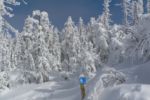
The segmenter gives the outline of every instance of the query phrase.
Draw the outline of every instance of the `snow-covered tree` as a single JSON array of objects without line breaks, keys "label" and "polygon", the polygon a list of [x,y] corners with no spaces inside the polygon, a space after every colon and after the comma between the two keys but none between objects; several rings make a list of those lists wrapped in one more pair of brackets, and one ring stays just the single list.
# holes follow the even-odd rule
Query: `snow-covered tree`
[{"label": "snow-covered tree", "polygon": [[138,5],[137,1],[133,1],[133,24],[137,24],[139,19],[138,10]]},{"label": "snow-covered tree", "polygon": [[14,54],[13,49],[13,39],[7,35],[7,37],[3,34],[1,32],[0,37],[0,89],[5,89],[9,87],[10,85],[9,78],[12,77],[8,74],[15,69],[15,64],[14,66],[13,58],[12,58]]},{"label": "snow-covered tree", "polygon": [[104,2],[103,7],[104,5],[102,17],[103,20],[102,20],[105,27],[108,28],[109,28],[109,24],[111,20],[110,18],[111,14],[110,13],[110,8],[109,10],[111,0],[104,0]]},{"label": "snow-covered tree", "polygon": [[103,22],[95,20],[95,18],[91,18],[90,23],[89,21],[87,32],[89,41],[94,45],[92,46],[96,49],[96,53],[99,57],[98,56],[99,60],[98,62],[102,61],[103,62],[107,62],[108,56],[108,40],[109,38],[107,29],[103,24]]},{"label": "snow-covered tree", "polygon": [[4,17],[5,16],[13,17],[12,16],[14,15],[11,13],[13,9],[12,10],[11,5],[15,5],[13,6],[20,5],[18,4],[20,3],[15,0],[0,0],[0,88],[3,89],[9,87],[9,72],[13,70],[15,66],[13,66],[12,59],[12,54],[13,56],[12,49],[12,42],[13,42],[10,35],[10,32],[14,33],[18,33],[18,31],[11,26]]},{"label": "snow-covered tree", "polygon": [[127,6],[126,1],[128,0],[123,0],[123,8],[124,18],[124,22],[125,26],[128,26],[128,19],[127,18],[128,14],[127,10]]},{"label": "snow-covered tree", "polygon": [[48,13],[43,11],[42,13],[41,11],[40,17],[40,21],[39,21],[42,28],[43,36],[45,42],[48,48],[48,52],[52,55],[52,57],[51,61],[49,57],[50,63],[51,68],[52,66],[52,70],[58,71],[61,70],[60,65],[60,59],[61,53],[60,49],[61,51],[59,37],[58,32],[59,32],[57,28],[53,28],[55,27],[50,23],[48,15]]},{"label": "snow-covered tree", "polygon": [[19,70],[22,74],[19,76],[18,77],[22,76],[20,80],[19,78],[18,81],[22,81],[22,83],[29,83],[30,78],[27,78],[26,74],[27,75],[31,77],[31,72],[33,72],[35,68],[36,67],[32,65],[34,65],[33,59],[31,55],[32,45],[33,47],[32,43],[34,40],[34,38],[32,38],[33,33],[32,32],[34,20],[31,17],[27,16],[29,17],[25,20],[25,24],[23,30],[23,32],[22,33],[17,35],[16,39],[15,48],[14,52],[15,52],[14,56],[15,62],[15,64],[17,68],[17,70]]},{"label": "snow-covered tree", "polygon": [[133,1],[129,1],[131,5],[128,6],[132,9],[129,10],[132,10],[128,12],[131,12],[131,20],[134,22],[131,24],[137,24],[141,15],[144,13],[143,2],[143,0],[131,0]]},{"label": "snow-covered tree", "polygon": [[8,88],[9,86],[9,78],[8,73],[4,72],[0,72],[0,91],[1,91]]},{"label": "snow-covered tree", "polygon": [[124,32],[124,30],[122,30],[122,27],[118,25],[113,25],[112,29],[110,31],[111,35],[109,45],[109,52],[108,63],[110,63],[112,65],[118,63],[122,63],[123,62],[124,54],[123,55],[124,52],[124,48],[125,50],[124,46],[123,41],[124,43],[124,39],[126,35]]},{"label": "snow-covered tree", "polygon": [[126,27],[124,28],[127,28],[132,25],[135,24],[137,24],[141,15],[144,13],[143,2],[143,0],[123,0],[123,7],[124,19],[124,23]]},{"label": "snow-covered tree", "polygon": [[18,0],[0,0],[0,14],[1,16],[6,15],[12,16],[13,14],[10,13],[13,9],[5,5],[8,4],[15,5],[19,5],[20,3],[16,1]]},{"label": "snow-covered tree", "polygon": [[97,62],[98,60],[97,61],[98,57],[96,54],[96,50],[94,48],[92,43],[88,39],[87,31],[82,18],[80,18],[79,21],[78,27],[78,31],[80,34],[79,38],[80,42],[80,43],[79,47],[80,46],[78,54],[78,59],[77,57],[78,63],[78,67],[79,65],[81,70],[82,68],[85,69],[85,70],[89,76],[94,74],[96,71],[96,66],[97,68],[96,64],[96,60]]},{"label": "snow-covered tree", "polygon": [[80,35],[79,37],[81,42],[85,43],[83,42],[88,41],[87,30],[86,29],[86,25],[84,23],[82,18],[80,16],[78,26],[78,31]]},{"label": "snow-covered tree", "polygon": [[129,26],[132,26],[138,23],[141,17],[144,12],[144,7],[143,0],[122,0],[123,4],[122,3],[124,18],[124,27],[123,25],[122,29],[126,35],[127,34],[128,34],[130,30],[131,27]]},{"label": "snow-covered tree", "polygon": [[24,73],[22,77],[23,81],[28,83],[35,82],[39,83],[40,82],[44,82],[49,80],[49,74],[52,70],[57,71],[61,70],[60,69],[60,50],[59,39],[57,31],[54,32],[53,26],[50,23],[47,13],[43,11],[43,12],[36,10],[35,12],[34,10],[32,16],[27,16],[29,17],[25,20],[25,24],[22,33],[18,35],[17,39],[16,48],[16,56],[17,60],[16,65],[17,63],[17,68],[21,70]]},{"label": "snow-covered tree", "polygon": [[80,71],[79,69],[78,72],[81,72],[82,67],[83,68],[85,72],[86,72],[89,77],[93,77],[93,76],[96,72],[96,63],[98,62],[95,62],[99,60],[97,60],[98,58],[98,57],[94,48],[93,49],[93,44],[92,43],[87,41],[86,43],[85,41],[83,45],[83,42],[80,48],[81,48],[79,55],[78,53],[78,60],[77,58],[78,62],[78,66],[80,67]]},{"label": "snow-covered tree", "polygon": [[150,0],[147,0],[147,13],[150,13]]},{"label": "snow-covered tree", "polygon": [[97,32],[95,32],[97,28],[95,27],[96,25],[96,20],[93,16],[91,19],[90,17],[90,22],[88,23],[87,30],[88,40],[92,42],[93,44],[94,42],[94,40],[93,40],[95,36],[95,33]]},{"label": "snow-covered tree", "polygon": [[129,9],[130,5],[130,0],[123,0],[122,3],[123,1],[122,7],[123,5],[123,10],[124,18],[124,22],[125,26],[128,26],[129,24],[128,20],[129,14],[130,7]]},{"label": "snow-covered tree", "polygon": [[53,48],[53,53],[52,53],[54,57],[54,60],[55,62],[53,66],[55,67],[53,69],[56,71],[62,71],[61,62],[61,46],[59,36],[59,32],[57,28],[55,28],[53,34],[53,44],[51,48]]},{"label": "snow-covered tree", "polygon": [[61,57],[62,61],[62,66],[64,71],[77,75],[81,72],[81,68],[83,68],[87,71],[88,75],[92,75],[91,74],[96,72],[95,59],[96,61],[96,55],[93,48],[93,44],[89,41],[88,42],[88,37],[86,32],[86,28],[81,17],[79,20],[78,27],[74,24],[71,17],[70,16],[65,24],[65,27],[62,34],[63,34],[62,47],[62,53]]},{"label": "snow-covered tree", "polygon": [[78,49],[78,47],[79,43],[78,45],[79,39],[77,31],[77,28],[72,20],[71,16],[70,18],[69,16],[68,19],[66,23],[65,22],[65,27],[62,34],[63,34],[62,47],[61,51],[62,51],[61,59],[62,63],[62,65],[63,69],[69,72],[74,72],[72,71],[76,69],[77,68],[73,67],[77,65],[73,65],[77,63],[76,60],[78,60],[74,57],[77,55]]},{"label": "snow-covered tree", "polygon": [[131,32],[130,30],[130,34],[126,36],[125,40],[125,44],[124,42],[126,50],[125,54],[127,61],[132,63],[134,64],[141,63],[149,61],[150,57],[149,52],[150,52],[149,45],[149,22],[150,18],[149,20],[149,15],[147,16],[142,16],[142,18],[140,19],[138,24],[133,26]]},{"label": "snow-covered tree", "polygon": [[140,15],[144,13],[144,5],[143,0],[139,0],[137,1],[138,3],[138,14]]},{"label": "snow-covered tree", "polygon": [[12,27],[7,21],[8,20],[5,20],[4,16],[7,15],[10,17],[11,17],[14,15],[11,13],[13,10],[10,5],[16,5],[14,6],[19,5],[19,1],[18,3],[17,0],[0,0],[0,23],[1,21],[0,26],[0,33],[3,34],[1,33],[6,34],[8,34],[9,31],[16,33],[18,33],[17,30]]}]

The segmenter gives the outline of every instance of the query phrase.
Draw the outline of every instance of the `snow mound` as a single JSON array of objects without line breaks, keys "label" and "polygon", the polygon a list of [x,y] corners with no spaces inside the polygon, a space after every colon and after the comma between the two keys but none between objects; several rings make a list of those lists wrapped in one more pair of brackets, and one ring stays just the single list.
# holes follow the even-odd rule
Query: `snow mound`
[{"label": "snow mound", "polygon": [[140,65],[133,70],[133,74],[136,78],[135,82],[136,80],[136,83],[146,84],[150,84],[149,75],[150,77],[150,65],[149,67],[150,63],[149,61],[148,63],[147,63]]},{"label": "snow mound", "polygon": [[125,68],[123,69],[123,68],[119,71],[121,71],[127,75],[125,76],[129,77],[127,79],[127,83],[132,83],[132,84],[136,83],[141,84],[150,84],[149,75],[150,77],[150,66],[149,68],[150,62],[148,62],[143,64],[130,66],[129,67],[127,66],[125,67],[125,65],[121,65]]},{"label": "snow mound", "polygon": [[137,84],[133,84],[131,85],[122,85],[111,88],[108,88],[103,91],[99,97],[99,100],[150,100],[150,85],[143,85]]},{"label": "snow mound", "polygon": [[123,73],[118,71],[113,68],[108,67],[104,67],[100,72],[99,70],[95,78],[92,79],[87,86],[88,90],[87,91],[87,98],[85,99],[90,100],[99,100],[99,96],[104,89],[105,91],[105,88],[112,87],[117,85],[122,84],[126,81],[126,77]]}]

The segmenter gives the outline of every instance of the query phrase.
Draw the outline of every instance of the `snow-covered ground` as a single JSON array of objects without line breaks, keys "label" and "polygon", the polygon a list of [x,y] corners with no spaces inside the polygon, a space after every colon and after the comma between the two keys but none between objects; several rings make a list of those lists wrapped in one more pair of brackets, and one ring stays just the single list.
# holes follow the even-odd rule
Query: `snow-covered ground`
[{"label": "snow-covered ground", "polygon": [[11,91],[4,92],[6,93],[1,94],[0,99],[1,100],[80,100],[80,94],[79,85],[78,87],[77,82],[73,81],[64,81],[62,82],[49,82],[42,84],[37,85],[35,84],[21,86],[10,90]]},{"label": "snow-covered ground", "polygon": [[150,100],[150,85],[134,84],[126,84],[118,86],[112,88],[108,88],[103,91],[99,96],[99,100]]},{"label": "snow-covered ground", "polygon": [[140,65],[132,66],[128,66],[122,65],[123,67],[119,70],[126,74],[127,79],[125,84],[124,84],[117,86],[111,87],[104,89],[100,95],[99,96],[99,100],[150,100],[150,82],[149,78],[150,74],[150,66],[149,68],[150,62],[148,62],[148,63]]},{"label": "snow-covered ground", "polygon": [[[100,85],[100,80],[101,78],[105,73],[101,71],[99,71],[95,77],[88,83],[86,87],[87,93],[88,94],[86,99],[91,100],[150,100],[150,87],[148,78],[150,74],[150,67],[149,69],[150,62],[148,63],[136,66],[131,66],[127,68],[121,68],[120,71],[122,71],[128,78],[126,79],[126,83],[119,85],[109,87],[105,88]],[[34,84],[19,86],[10,90],[3,92],[0,96],[0,100],[80,100],[81,98],[79,85],[77,80],[70,80],[66,81],[53,81],[37,85],[38,84]],[[90,97],[93,96],[92,98]],[[96,86],[96,90],[95,88]]]}]

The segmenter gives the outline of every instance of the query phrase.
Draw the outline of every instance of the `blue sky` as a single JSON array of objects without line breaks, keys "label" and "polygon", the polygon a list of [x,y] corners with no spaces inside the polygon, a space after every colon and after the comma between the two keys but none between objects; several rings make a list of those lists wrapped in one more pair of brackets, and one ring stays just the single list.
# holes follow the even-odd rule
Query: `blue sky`
[{"label": "blue sky", "polygon": [[[52,24],[59,28],[59,29],[63,28],[63,26],[68,17],[68,16],[72,16],[73,20],[77,23],[78,22],[78,18],[81,17],[83,18],[85,23],[87,23],[90,19],[90,17],[97,17],[102,13],[103,7],[103,0],[24,0],[28,3],[27,5],[22,3],[21,4],[20,6],[13,7],[14,9],[13,13],[16,15],[12,18],[7,18],[8,20],[15,28],[20,30],[21,31],[24,24],[24,22],[25,18],[29,15],[31,15],[33,10],[37,10],[38,9],[42,11],[47,11],[49,14],[49,18]],[[121,0],[112,0],[112,2],[110,6],[112,17],[113,22],[117,23],[121,23],[122,21],[122,10],[120,6],[118,6],[114,5],[117,4],[121,3]]]}]

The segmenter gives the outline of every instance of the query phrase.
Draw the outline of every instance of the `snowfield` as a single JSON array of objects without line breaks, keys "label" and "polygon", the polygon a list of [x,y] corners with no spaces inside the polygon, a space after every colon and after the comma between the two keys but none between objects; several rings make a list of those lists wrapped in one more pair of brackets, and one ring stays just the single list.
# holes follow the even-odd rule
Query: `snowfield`
[{"label": "snowfield", "polygon": [[116,86],[112,88],[108,88],[103,91],[99,96],[99,100],[150,100],[150,85],[133,84],[132,84],[123,84],[125,85]]},{"label": "snowfield", "polygon": [[144,64],[133,66],[129,66],[128,68],[124,67],[128,65],[122,65],[122,66],[120,70],[121,71],[126,74],[127,78],[126,83],[122,85],[111,87],[104,89],[99,96],[99,100],[150,100],[150,82],[149,78],[150,74],[150,66],[149,68],[150,62]]},{"label": "snowfield", "polygon": [[[112,86],[104,87],[101,82],[102,76],[107,73],[106,72],[114,70],[113,68],[105,68],[101,71],[97,72],[97,75],[91,80],[90,80],[86,86],[87,95],[86,100],[150,100],[150,87],[148,77],[150,74],[150,67],[149,69],[150,62],[148,63],[136,66],[131,66],[128,68],[124,68],[120,69],[127,77],[131,77],[126,79],[126,83],[120,85],[116,85]],[[78,82],[78,80],[58,81],[54,81],[53,79],[53,81],[37,85],[38,84],[34,84],[19,86],[17,87],[2,93],[0,96],[0,100],[81,100],[80,90]],[[136,80],[135,78],[136,75]],[[130,70],[130,74],[129,72]]]},{"label": "snowfield", "polygon": [[80,93],[79,86],[76,85],[76,82],[72,81],[67,81],[65,82],[60,82],[62,83],[56,82],[50,82],[37,85],[35,84],[21,86],[11,90],[6,93],[1,94],[0,99],[1,100],[80,100]]}]

